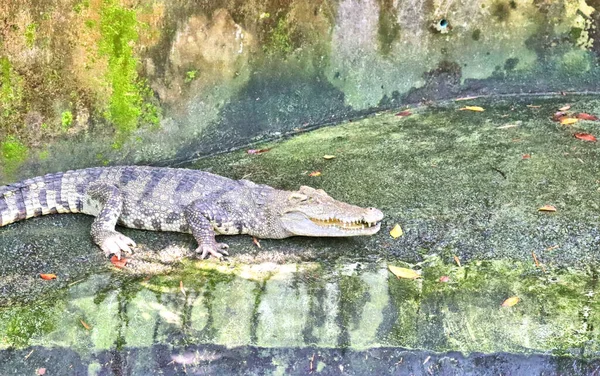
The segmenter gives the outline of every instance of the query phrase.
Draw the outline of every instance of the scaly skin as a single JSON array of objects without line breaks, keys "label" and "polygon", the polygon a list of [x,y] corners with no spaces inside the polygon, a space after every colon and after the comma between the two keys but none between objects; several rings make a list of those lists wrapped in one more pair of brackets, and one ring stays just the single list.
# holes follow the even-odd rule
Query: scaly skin
[{"label": "scaly skin", "polygon": [[215,240],[215,235],[247,234],[260,238],[282,238],[299,235],[325,237],[372,235],[379,230],[383,214],[375,208],[363,208],[335,200],[323,191],[304,186],[297,191],[285,191],[243,180],[237,181],[209,173],[195,170],[133,166],[94,168],[51,174],[0,187],[0,227],[25,219],[46,214],[63,213],[82,213],[95,216],[91,231],[92,240],[108,255],[114,254],[120,257],[122,252],[130,252],[135,242],[115,230],[116,225],[139,229],[191,233],[198,242],[197,252],[204,258],[209,254],[222,259],[228,246]]}]

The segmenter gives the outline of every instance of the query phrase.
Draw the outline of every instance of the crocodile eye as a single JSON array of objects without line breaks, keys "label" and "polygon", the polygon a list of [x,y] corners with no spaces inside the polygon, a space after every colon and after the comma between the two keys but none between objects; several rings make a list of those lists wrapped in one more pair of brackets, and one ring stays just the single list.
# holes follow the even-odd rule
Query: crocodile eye
[{"label": "crocodile eye", "polygon": [[308,200],[308,196],[297,192],[293,192],[288,198],[290,201],[303,202],[307,201]]}]

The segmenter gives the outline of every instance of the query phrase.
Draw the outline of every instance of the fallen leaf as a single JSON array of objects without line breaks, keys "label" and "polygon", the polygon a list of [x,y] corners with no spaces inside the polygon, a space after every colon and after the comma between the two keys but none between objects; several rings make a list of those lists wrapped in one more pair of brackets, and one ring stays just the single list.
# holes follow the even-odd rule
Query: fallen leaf
[{"label": "fallen leaf", "polygon": [[403,231],[399,224],[396,224],[390,232],[390,236],[391,234],[392,238],[397,239],[397,238],[402,236],[403,235]]},{"label": "fallen leaf", "polygon": [[261,245],[259,241],[256,237],[253,237],[253,243],[259,248],[261,248]]},{"label": "fallen leaf", "polygon": [[459,267],[461,267],[461,263],[459,258],[455,255],[453,255],[454,260]]},{"label": "fallen leaf", "polygon": [[531,155],[529,154],[523,154],[522,157],[522,159],[530,159],[531,157]]},{"label": "fallen leaf", "polygon": [[560,108],[559,107],[559,111],[568,111],[571,107],[571,105],[568,105],[568,104],[564,106]]},{"label": "fallen leaf", "polygon": [[591,142],[595,142],[597,141],[596,137],[590,134],[586,133],[576,133],[574,136],[579,139],[582,140]]},{"label": "fallen leaf", "polygon": [[125,267],[128,261],[129,260],[121,256],[120,260],[116,255],[113,255],[110,260],[113,265],[117,268],[121,269]]},{"label": "fallen leaf", "polygon": [[598,117],[585,113],[580,113],[576,115],[577,118],[581,120],[596,121],[598,121]]},{"label": "fallen leaf", "polygon": [[466,110],[470,111],[481,112],[485,111],[485,109],[481,107],[477,106],[466,106],[458,110]]},{"label": "fallen leaf", "polygon": [[558,210],[553,206],[551,205],[544,205],[538,209],[538,211],[555,212]]},{"label": "fallen leaf", "polygon": [[387,266],[391,272],[396,276],[399,278],[409,279],[413,279],[420,278],[420,274],[416,271],[411,269],[399,267],[391,265]]},{"label": "fallen leaf", "polygon": [[511,307],[517,304],[520,300],[520,298],[516,296],[514,296],[507,299],[503,302],[501,306],[504,307]]},{"label": "fallen leaf", "polygon": [[534,262],[536,266],[537,267],[541,266],[540,265],[538,260],[536,256],[534,251],[532,251],[532,256],[534,260]]},{"label": "fallen leaf", "polygon": [[45,375],[46,373],[46,368],[39,368],[37,369],[36,370],[36,375],[41,376]]},{"label": "fallen leaf", "polygon": [[83,326],[86,330],[91,330],[91,326],[81,319],[80,320],[80,321]]},{"label": "fallen leaf", "polygon": [[447,276],[442,276],[439,278],[439,282],[445,283],[449,282],[450,278]]},{"label": "fallen leaf", "polygon": [[466,96],[468,97],[463,97],[455,99],[455,101],[462,101],[471,100],[479,98],[479,96]]},{"label": "fallen leaf", "polygon": [[264,148],[262,149],[251,149],[247,150],[247,153],[250,154],[255,154],[253,155],[265,153],[271,150],[271,148]]},{"label": "fallen leaf", "polygon": [[307,175],[313,177],[321,176],[321,172],[319,171],[314,171],[310,173]]},{"label": "fallen leaf", "polygon": [[561,121],[561,119],[567,116],[567,113],[565,112],[557,112],[553,114],[552,119],[554,121]]},{"label": "fallen leaf", "polygon": [[539,108],[542,106],[538,105],[527,105],[528,108]]},{"label": "fallen leaf", "polygon": [[569,125],[574,124],[578,122],[578,118],[564,117],[560,119],[560,124],[563,125]]},{"label": "fallen leaf", "polygon": [[497,129],[505,129],[514,128],[520,126],[517,124],[505,124],[507,125],[499,126],[498,125]]},{"label": "fallen leaf", "polygon": [[325,155],[322,157],[326,160],[330,160],[335,158],[335,156],[333,155]]},{"label": "fallen leaf", "polygon": [[186,292],[184,288],[183,282],[184,281],[180,280],[180,290],[184,296],[184,297],[188,296],[186,294]]},{"label": "fallen leaf", "polygon": [[50,280],[57,279],[57,276],[54,274],[40,274],[40,277],[45,280]]},{"label": "fallen leaf", "polygon": [[395,114],[395,116],[402,117],[406,117],[412,115],[412,114],[410,110],[405,110]]}]

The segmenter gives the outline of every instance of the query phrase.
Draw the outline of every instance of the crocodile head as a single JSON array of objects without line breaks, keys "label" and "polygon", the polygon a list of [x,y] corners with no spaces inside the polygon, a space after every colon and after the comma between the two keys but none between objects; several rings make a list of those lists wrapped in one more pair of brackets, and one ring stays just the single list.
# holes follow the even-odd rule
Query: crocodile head
[{"label": "crocodile head", "polygon": [[379,231],[383,214],[380,210],[373,208],[363,208],[335,200],[324,191],[306,186],[302,186],[298,191],[288,192],[285,198],[286,202],[280,214],[281,225],[287,232],[293,235],[317,237],[341,237],[371,235]]}]

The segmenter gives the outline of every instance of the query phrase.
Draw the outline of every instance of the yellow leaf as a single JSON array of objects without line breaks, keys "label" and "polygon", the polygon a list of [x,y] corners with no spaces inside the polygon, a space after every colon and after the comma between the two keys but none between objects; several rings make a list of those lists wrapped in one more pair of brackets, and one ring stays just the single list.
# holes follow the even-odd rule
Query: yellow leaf
[{"label": "yellow leaf", "polygon": [[321,172],[319,171],[314,171],[310,173],[309,172],[308,176],[313,177],[321,176]]},{"label": "yellow leaf", "polygon": [[395,239],[403,235],[403,231],[399,224],[396,224],[392,230],[390,231],[390,235]]},{"label": "yellow leaf", "polygon": [[477,106],[465,106],[465,107],[458,109],[461,110],[466,110],[470,111],[481,112],[485,111],[484,108]]},{"label": "yellow leaf", "polygon": [[454,260],[459,267],[461,267],[461,263],[459,258],[455,255],[453,255]]},{"label": "yellow leaf", "polygon": [[80,321],[83,327],[87,330],[91,330],[91,326],[81,319],[80,320]]},{"label": "yellow leaf", "polygon": [[502,307],[511,307],[517,304],[520,300],[520,298],[516,296],[514,296],[507,299],[502,303]]},{"label": "yellow leaf", "polygon": [[322,157],[326,160],[330,160],[335,158],[335,156],[333,155],[325,155]]},{"label": "yellow leaf", "polygon": [[556,212],[557,210],[554,206],[550,205],[545,205],[541,207],[537,210],[539,211]]},{"label": "yellow leaf", "polygon": [[398,267],[391,265],[387,266],[391,272],[396,276],[399,278],[412,279],[421,278],[420,274],[416,271],[411,269]]},{"label": "yellow leaf", "polygon": [[570,125],[578,122],[578,119],[576,118],[571,118],[565,117],[560,120],[560,124],[563,125]]}]

